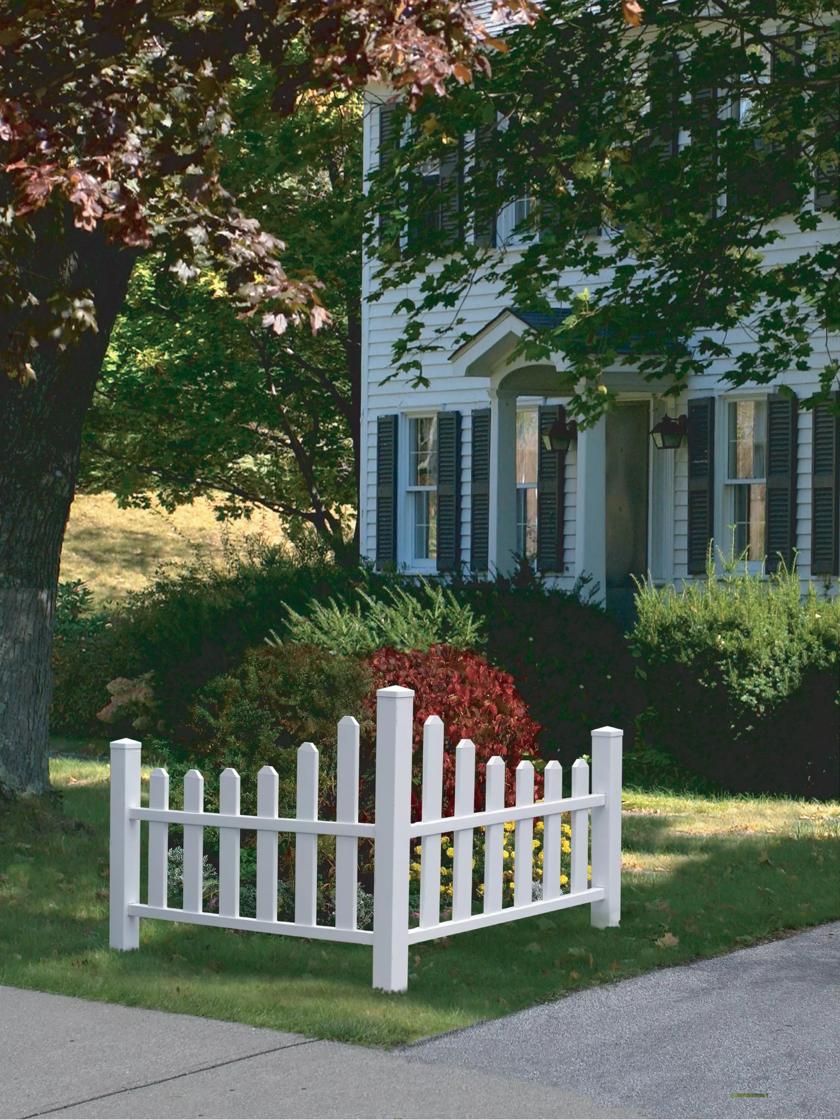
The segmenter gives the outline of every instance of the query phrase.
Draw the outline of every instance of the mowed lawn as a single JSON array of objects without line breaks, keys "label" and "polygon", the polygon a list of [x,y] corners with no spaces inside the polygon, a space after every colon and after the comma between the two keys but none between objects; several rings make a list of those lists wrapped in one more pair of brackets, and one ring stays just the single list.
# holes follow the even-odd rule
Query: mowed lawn
[{"label": "mowed lawn", "polygon": [[246,537],[255,535],[270,544],[280,543],[283,536],[278,518],[267,511],[255,509],[248,520],[218,522],[209,500],[202,498],[169,513],[152,499],[148,509],[121,509],[110,494],[80,495],[73,502],[62,552],[61,580],[83,579],[99,603],[120,598],[128,592],[143,588],[161,566],[180,565],[199,559],[215,564],[223,562],[227,550],[240,551]]},{"label": "mowed lawn", "polygon": [[628,793],[625,800],[622,928],[600,932],[590,928],[587,907],[423,944],[412,951],[409,993],[392,997],[370,989],[371,955],[365,948],[164,923],[143,922],[140,952],[118,953],[108,950],[107,764],[100,760],[54,759],[51,772],[59,795],[36,802],[0,803],[0,983],[230,1020],[369,1044],[395,1044],[491,1018],[593,984],[605,983],[654,968],[720,953],[840,916],[840,806],[775,799],[698,799],[659,793]]}]

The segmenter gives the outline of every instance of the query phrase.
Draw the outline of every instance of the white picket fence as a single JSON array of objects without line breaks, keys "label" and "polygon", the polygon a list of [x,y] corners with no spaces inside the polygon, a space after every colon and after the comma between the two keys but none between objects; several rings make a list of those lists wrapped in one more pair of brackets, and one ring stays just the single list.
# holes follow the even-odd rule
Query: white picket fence
[{"label": "white picket fence", "polygon": [[[373,945],[373,987],[393,992],[407,989],[409,947],[418,942],[589,903],[592,925],[601,928],[620,924],[620,900],[622,731],[607,726],[592,732],[592,769],[580,758],[572,765],[571,797],[562,797],[562,767],[555,761],[545,765],[543,800],[534,801],[534,767],[522,761],[515,771],[515,806],[505,806],[505,762],[495,756],[486,765],[485,810],[475,813],[475,745],[464,739],[456,747],[454,816],[442,817],[444,727],[438,716],[429,717],[424,728],[421,821],[411,821],[413,691],[395,685],[377,693],[375,824],[358,821],[359,767],[359,724],[349,716],[338,724],[336,821],[318,819],[318,751],[312,743],[302,744],[297,755],[296,817],[278,818],[278,775],[272,766],[263,767],[258,776],[256,816],[240,814],[240,775],[228,768],[219,777],[219,813],[204,813],[203,776],[193,769],[184,777],[183,810],[169,809],[169,777],[163,769],[151,771],[148,807],[141,807],[141,743],[125,739],[111,743],[110,904],[110,945],[122,950],[139,948],[139,920],[145,918]],[[318,836],[335,836],[335,925],[316,923]],[[374,930],[357,928],[358,840],[374,840]],[[278,921],[278,837],[280,833],[295,833],[294,921]],[[240,832],[256,831],[256,917],[240,916]],[[203,910],[204,828],[219,829],[219,912]],[[167,905],[169,826],[183,827],[183,906]],[[452,915],[441,921],[441,837],[453,834]],[[503,904],[504,822],[514,821],[515,877],[512,905]],[[485,829],[482,912],[473,913],[474,830]],[[421,847],[419,924],[411,925],[409,910],[411,846]],[[572,815],[569,890],[561,890],[561,814]],[[541,892],[534,892],[533,832],[535,819],[544,820]],[[148,890],[146,903],[140,902],[141,824],[148,821]]]}]

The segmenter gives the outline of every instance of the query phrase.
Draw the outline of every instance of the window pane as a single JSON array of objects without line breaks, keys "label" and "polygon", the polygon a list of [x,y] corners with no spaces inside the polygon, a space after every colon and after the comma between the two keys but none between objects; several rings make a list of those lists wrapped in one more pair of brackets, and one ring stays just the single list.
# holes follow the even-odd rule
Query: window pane
[{"label": "window pane", "polygon": [[411,418],[409,425],[409,486],[437,485],[437,424],[436,417]]},{"label": "window pane", "polygon": [[766,472],[766,401],[739,401],[730,403],[728,407],[728,474],[731,479],[740,479],[763,478]]},{"label": "window pane", "polygon": [[413,559],[418,560],[432,560],[436,558],[436,494],[431,491],[416,492],[413,496],[414,515],[413,520]]},{"label": "window pane", "polygon": [[538,414],[535,409],[517,411],[516,422],[516,480],[518,485],[535,485],[537,481],[538,421]]},{"label": "window pane", "polygon": [[765,542],[766,493],[765,484],[734,486],[733,520],[734,524],[734,550],[737,557],[745,556],[747,560],[757,562],[764,558]]},{"label": "window pane", "polygon": [[516,545],[517,554],[530,559],[536,557],[537,545],[537,489],[533,486],[521,486],[517,488],[516,499],[517,522]]}]

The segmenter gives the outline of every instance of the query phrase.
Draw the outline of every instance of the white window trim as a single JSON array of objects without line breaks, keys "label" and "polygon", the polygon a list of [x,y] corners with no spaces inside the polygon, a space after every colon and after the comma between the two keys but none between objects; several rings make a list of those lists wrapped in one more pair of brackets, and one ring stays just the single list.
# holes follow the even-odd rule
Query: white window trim
[{"label": "white window trim", "polygon": [[437,492],[437,486],[410,486],[410,460],[411,450],[410,441],[411,421],[426,418],[435,418],[436,412],[425,409],[401,413],[398,429],[398,437],[400,447],[398,469],[399,505],[400,517],[398,531],[398,565],[408,572],[420,574],[429,574],[437,572],[437,559],[418,559],[414,557],[414,494],[420,492]]}]

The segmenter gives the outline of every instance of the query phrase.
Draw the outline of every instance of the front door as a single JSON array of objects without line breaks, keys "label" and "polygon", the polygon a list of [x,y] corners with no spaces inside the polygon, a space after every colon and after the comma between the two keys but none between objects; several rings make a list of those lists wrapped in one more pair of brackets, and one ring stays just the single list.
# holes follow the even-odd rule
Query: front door
[{"label": "front door", "polygon": [[650,410],[648,401],[620,403],[606,418],[606,604],[628,619],[632,613],[634,586],[632,576],[644,578],[648,568],[648,466]]}]

